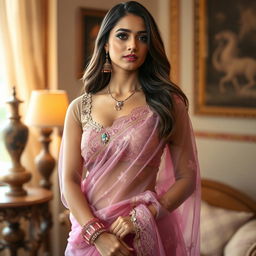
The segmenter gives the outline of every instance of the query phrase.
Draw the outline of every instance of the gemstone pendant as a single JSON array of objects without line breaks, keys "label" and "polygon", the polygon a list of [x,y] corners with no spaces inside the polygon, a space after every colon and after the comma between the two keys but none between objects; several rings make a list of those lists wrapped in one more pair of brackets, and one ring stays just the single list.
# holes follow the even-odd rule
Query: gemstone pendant
[{"label": "gemstone pendant", "polygon": [[119,111],[121,110],[124,104],[124,102],[122,101],[117,101],[115,107],[116,110]]},{"label": "gemstone pendant", "polygon": [[103,144],[107,144],[109,141],[110,137],[108,133],[106,132],[102,134],[101,135],[101,141]]}]

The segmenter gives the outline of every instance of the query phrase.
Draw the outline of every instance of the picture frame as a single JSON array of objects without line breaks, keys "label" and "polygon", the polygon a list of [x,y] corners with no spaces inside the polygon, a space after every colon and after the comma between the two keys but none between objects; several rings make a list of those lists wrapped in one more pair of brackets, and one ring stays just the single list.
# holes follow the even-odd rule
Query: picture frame
[{"label": "picture frame", "polygon": [[78,24],[77,47],[78,60],[77,67],[77,78],[81,78],[83,74],[85,68],[89,60],[92,55],[95,42],[102,21],[107,12],[107,10],[94,9],[83,8],[79,8],[78,21],[77,19]]},{"label": "picture frame", "polygon": [[256,31],[255,27],[256,17],[256,5],[254,1],[232,0],[221,1],[211,0],[194,0],[195,20],[195,83],[195,114],[218,115],[226,115],[241,117],[256,117]]}]

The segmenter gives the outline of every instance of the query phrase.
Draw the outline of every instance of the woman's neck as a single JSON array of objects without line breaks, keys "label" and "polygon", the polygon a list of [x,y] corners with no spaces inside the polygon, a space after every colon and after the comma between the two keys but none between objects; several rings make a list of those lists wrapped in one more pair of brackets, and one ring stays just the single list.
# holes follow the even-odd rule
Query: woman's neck
[{"label": "woman's neck", "polygon": [[110,81],[108,85],[110,89],[111,92],[116,94],[117,95],[126,95],[126,94],[134,91],[139,89],[139,84],[138,77],[136,72],[132,73],[121,73],[115,74],[117,73],[112,73]]}]

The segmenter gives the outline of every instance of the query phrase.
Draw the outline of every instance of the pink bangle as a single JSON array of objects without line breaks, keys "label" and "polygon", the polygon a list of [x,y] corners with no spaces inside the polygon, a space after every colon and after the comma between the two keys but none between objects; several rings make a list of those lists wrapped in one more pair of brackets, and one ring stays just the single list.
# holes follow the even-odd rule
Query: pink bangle
[{"label": "pink bangle", "polygon": [[95,217],[95,218],[92,219],[85,223],[83,226],[84,227],[91,224],[96,222],[100,222],[100,220],[99,219]]},{"label": "pink bangle", "polygon": [[81,232],[81,234],[84,239],[88,244],[93,245],[95,241],[101,233],[105,232],[106,230],[105,226],[100,221],[98,218],[93,218],[85,224],[83,226]]}]

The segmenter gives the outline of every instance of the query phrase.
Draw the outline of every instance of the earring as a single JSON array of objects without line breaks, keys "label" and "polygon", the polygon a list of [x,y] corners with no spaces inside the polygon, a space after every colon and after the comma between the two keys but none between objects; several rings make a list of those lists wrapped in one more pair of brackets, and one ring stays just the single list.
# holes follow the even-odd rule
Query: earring
[{"label": "earring", "polygon": [[109,55],[107,51],[105,57],[105,62],[103,66],[102,71],[104,73],[111,73],[112,71],[112,66],[109,60]]}]

